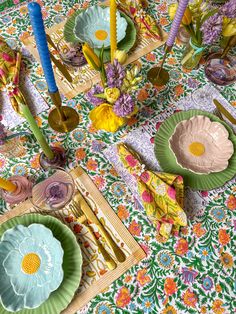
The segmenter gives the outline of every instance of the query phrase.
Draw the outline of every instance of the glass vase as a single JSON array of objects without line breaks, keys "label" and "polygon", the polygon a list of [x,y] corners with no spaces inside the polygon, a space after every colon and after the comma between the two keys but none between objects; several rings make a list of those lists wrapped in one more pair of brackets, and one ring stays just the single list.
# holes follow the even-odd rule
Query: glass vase
[{"label": "glass vase", "polygon": [[186,46],[181,63],[183,67],[190,70],[194,69],[198,67],[200,61],[203,54],[204,48],[201,44],[193,42],[191,39],[190,41]]}]

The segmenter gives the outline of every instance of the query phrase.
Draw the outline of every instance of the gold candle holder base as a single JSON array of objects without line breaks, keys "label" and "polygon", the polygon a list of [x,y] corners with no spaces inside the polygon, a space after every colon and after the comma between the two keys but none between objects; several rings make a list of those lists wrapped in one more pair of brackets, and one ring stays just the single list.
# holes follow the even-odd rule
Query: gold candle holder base
[{"label": "gold candle holder base", "polygon": [[153,67],[148,71],[147,78],[152,84],[158,86],[162,86],[166,85],[169,80],[169,75],[168,71],[164,69],[161,67]]},{"label": "gold candle holder base", "polygon": [[62,133],[66,133],[71,131],[75,129],[79,123],[79,116],[75,109],[66,106],[62,106],[62,103],[59,91],[58,91],[54,93],[49,93],[50,96],[56,108],[53,109],[50,113],[48,119],[49,124],[52,129],[58,132]]},{"label": "gold candle holder base", "polygon": [[50,113],[48,119],[49,124],[52,129],[56,131],[61,133],[65,133],[69,132],[73,130],[78,126],[79,122],[79,117],[77,113],[74,109],[70,107],[62,106],[60,109],[64,115],[66,119],[64,120],[61,119],[61,116],[57,108],[53,109]]}]

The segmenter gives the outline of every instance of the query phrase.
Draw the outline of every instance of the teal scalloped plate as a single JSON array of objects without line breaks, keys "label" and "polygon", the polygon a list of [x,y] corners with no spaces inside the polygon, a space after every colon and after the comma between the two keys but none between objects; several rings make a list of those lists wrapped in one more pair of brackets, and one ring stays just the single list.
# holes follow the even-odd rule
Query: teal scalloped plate
[{"label": "teal scalloped plate", "polygon": [[[71,230],[57,219],[50,216],[45,216],[38,214],[26,214],[22,216],[12,218],[1,225],[0,230],[0,238],[5,231],[19,224],[27,226],[33,223],[38,223],[42,224],[51,230],[55,238],[59,240],[64,251],[63,264],[64,278],[59,288],[50,294],[49,298],[40,306],[34,309],[24,309],[17,312],[19,314],[52,314],[61,313],[62,310],[66,308],[71,301],[77,289],[78,289],[81,278],[82,270],[82,258],[81,251],[75,236]],[[0,314],[13,313],[4,309],[0,303]]]},{"label": "teal scalloped plate", "polygon": [[[161,167],[165,172],[178,174],[183,176],[185,185],[189,186],[194,189],[201,190],[210,190],[221,186],[234,177],[236,173],[236,137],[233,132],[231,128],[225,123],[214,115],[204,111],[200,110],[190,110],[176,113],[166,120],[161,126],[156,134],[155,139],[155,144],[154,151],[157,159]],[[215,121],[220,123],[225,126],[229,134],[229,138],[232,142],[234,146],[234,153],[229,162],[228,167],[224,170],[220,172],[207,174],[197,174],[183,168],[177,164],[174,154],[169,147],[169,139],[173,133],[177,124],[183,120],[187,120],[196,115],[203,115],[209,117],[211,121]]]},{"label": "teal scalloped plate", "polygon": [[[128,24],[126,31],[126,35],[124,39],[118,43],[118,48],[119,50],[123,50],[127,53],[129,52],[132,47],[133,47],[136,41],[137,32],[134,24],[131,18],[127,16],[127,15],[120,11],[121,16],[125,18]],[[64,37],[67,42],[74,43],[78,43],[78,39],[76,38],[74,34],[74,30],[75,20],[76,16],[80,14],[82,10],[77,10],[66,22],[64,26]],[[104,49],[104,62],[109,62],[110,60],[110,48],[106,49]],[[100,49],[94,49],[95,52],[98,56],[100,52]]]}]

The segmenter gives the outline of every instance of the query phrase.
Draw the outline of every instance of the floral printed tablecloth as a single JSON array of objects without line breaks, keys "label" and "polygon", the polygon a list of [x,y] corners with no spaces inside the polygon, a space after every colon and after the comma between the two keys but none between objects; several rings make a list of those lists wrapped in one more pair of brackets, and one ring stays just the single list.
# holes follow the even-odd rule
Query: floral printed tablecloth
[{"label": "floral printed tablecloth", "polygon": [[[137,117],[129,121],[129,125],[115,134],[109,134],[95,130],[91,125],[88,116],[91,106],[82,94],[69,101],[64,98],[64,103],[78,110],[81,120],[78,128],[68,134],[56,134],[47,126],[48,111],[43,112],[36,120],[53,145],[63,145],[68,151],[68,168],[72,168],[79,163],[88,173],[109,202],[127,228],[147,253],[147,258],[116,281],[102,294],[93,299],[80,313],[116,313],[130,313],[134,314],[149,313],[174,314],[201,313],[230,314],[235,312],[234,294],[236,290],[233,243],[233,234],[236,228],[236,218],[234,213],[236,208],[236,189],[235,180],[215,193],[200,191],[198,195],[202,200],[202,204],[191,217],[187,227],[182,230],[179,238],[170,238],[167,242],[157,235],[152,225],[124,182],[103,154],[103,150],[121,139],[146,121],[173,106],[180,98],[184,97],[206,83],[203,68],[189,72],[181,69],[180,62],[184,47],[178,44],[169,56],[166,63],[171,79],[167,87],[162,89],[155,89],[144,79],[137,94],[137,103],[140,109]],[[13,0],[0,1],[0,36],[4,37],[10,46],[23,51],[27,74],[45,100],[51,104],[46,92],[47,88],[40,65],[34,61],[27,51],[21,47],[21,40],[32,33],[26,6],[27,1]],[[32,137],[24,144],[28,151],[25,157],[9,159],[0,156],[0,172],[3,177],[15,174],[35,176],[39,168],[39,149]],[[46,26],[50,27],[73,13],[76,8],[89,6],[97,1],[54,0],[50,1],[37,0],[43,6],[43,14]],[[169,31],[169,21],[167,17],[167,1],[151,0],[148,8],[159,20],[165,30]],[[143,65],[142,72],[144,77],[150,67],[159,62],[163,54],[162,47],[140,59]],[[223,96],[235,107],[235,86],[219,88]],[[14,129],[19,131],[27,129],[27,124],[23,122]],[[2,212],[8,209],[1,199],[0,204]]]}]

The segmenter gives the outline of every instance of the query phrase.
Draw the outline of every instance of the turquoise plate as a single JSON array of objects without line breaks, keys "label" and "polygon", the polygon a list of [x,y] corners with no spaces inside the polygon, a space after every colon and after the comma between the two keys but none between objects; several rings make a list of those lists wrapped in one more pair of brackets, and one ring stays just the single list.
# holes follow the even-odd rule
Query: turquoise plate
[{"label": "turquoise plate", "polygon": [[[183,176],[185,185],[189,186],[194,189],[201,190],[210,190],[221,186],[234,177],[236,173],[236,137],[233,132],[231,128],[225,123],[214,115],[204,111],[200,110],[190,110],[188,111],[182,111],[177,113],[173,115],[163,122],[161,126],[156,134],[155,139],[155,144],[154,149],[155,155],[163,171],[176,174]],[[228,168],[220,172],[207,174],[199,174],[195,173],[183,168],[177,164],[174,153],[171,150],[169,146],[169,140],[175,129],[176,125],[180,122],[191,118],[197,115],[201,115],[209,117],[211,121],[215,121],[220,123],[225,126],[229,134],[229,138],[232,142],[234,146],[234,153],[229,162]]]},{"label": "turquoise plate", "polygon": [[[125,38],[118,43],[118,48],[119,50],[123,50],[128,53],[133,46],[135,45],[137,33],[135,26],[132,20],[132,19],[122,12],[120,12],[120,15],[125,18],[128,24],[127,26]],[[75,37],[74,32],[75,21],[76,17],[84,10],[77,10],[67,21],[65,24],[64,29],[64,37],[67,42],[72,43],[77,43],[79,42],[77,38]],[[104,62],[109,62],[110,60],[110,49],[104,49]],[[95,53],[99,56],[100,52],[100,49],[94,49]]]},{"label": "turquoise plate", "polygon": [[[62,312],[62,310],[66,308],[71,301],[77,289],[78,289],[81,278],[82,270],[82,258],[81,251],[75,236],[71,230],[57,219],[50,216],[45,216],[38,214],[25,214],[25,215],[13,218],[7,221],[0,226],[0,239],[6,230],[10,229],[18,225],[28,226],[34,223],[38,223],[43,225],[51,230],[54,236],[61,244],[64,254],[62,268],[63,266],[64,277],[62,282],[58,289],[51,293],[48,299],[40,306],[34,309],[24,309],[17,312],[19,314],[58,314]],[[0,302],[0,314],[13,313],[4,309]]]}]

